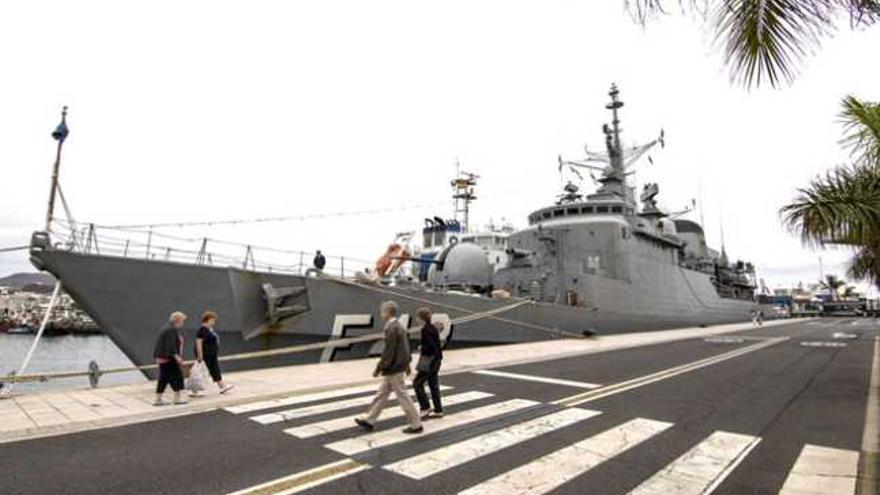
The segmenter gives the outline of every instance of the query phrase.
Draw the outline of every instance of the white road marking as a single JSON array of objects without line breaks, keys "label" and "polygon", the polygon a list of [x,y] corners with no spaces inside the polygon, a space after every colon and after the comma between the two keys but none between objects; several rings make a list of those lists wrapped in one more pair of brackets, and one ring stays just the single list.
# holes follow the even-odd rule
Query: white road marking
[{"label": "white road marking", "polygon": [[[361,415],[352,415],[299,426],[286,429],[284,432],[299,438],[309,438],[347,429],[355,427],[354,419]],[[448,406],[465,403],[490,397],[494,394],[478,391],[470,391],[443,398],[443,405]],[[389,410],[382,413],[381,419],[385,420],[404,416],[404,412],[398,407],[393,407]]]},{"label": "white road marking", "polygon": [[799,344],[804,347],[816,347],[839,348],[846,347],[848,344],[840,342],[818,341],[806,341]]},{"label": "white road marking", "polygon": [[818,446],[808,444],[804,446],[779,493],[783,495],[832,494],[838,495],[855,493],[859,456],[859,452]]},{"label": "white road marking", "polygon": [[346,455],[353,455],[366,451],[400,443],[420,437],[425,434],[430,434],[486,419],[510,413],[540,404],[539,402],[521,399],[513,399],[503,402],[489,405],[450,415],[426,424],[425,431],[422,435],[404,434],[398,428],[365,434],[360,436],[331,443],[325,446],[330,449]]},{"label": "white road marking", "polygon": [[859,335],[850,333],[842,332],[836,332],[832,334],[832,338],[839,339],[846,339],[850,340],[854,339],[858,339]]},{"label": "white road marking", "polygon": [[228,494],[229,495],[288,495],[298,493],[323,484],[369,469],[372,466],[349,459],[331,463],[287,476]]},{"label": "white road marking", "polygon": [[[373,395],[365,396],[324,403],[255,416],[248,418],[263,425],[276,423],[331,412],[338,410],[370,404],[373,399]],[[445,390],[449,387],[440,386],[441,390]]]},{"label": "white road marking", "polygon": [[482,495],[493,494],[506,495],[523,494],[534,495],[546,493],[554,489],[610,459],[671,427],[671,423],[638,418],[579,442],[558,450],[461,492],[465,495]]},{"label": "white road marking", "polygon": [[224,408],[228,413],[241,414],[266,409],[291,405],[340,397],[373,391],[379,386],[376,384],[370,384],[361,386],[344,388],[301,395],[297,395],[281,398],[261,401]]},{"label": "white road marking", "polygon": [[880,459],[880,336],[874,336],[874,349],[868,395],[866,403],[865,422],[861,447],[862,452],[861,461],[861,469],[862,477],[859,484],[859,493],[880,493],[880,485],[877,459]]},{"label": "white road marking", "polygon": [[434,450],[385,466],[385,469],[419,480],[511,446],[601,414],[600,412],[577,408],[570,408],[507,427]]},{"label": "white road marking", "polygon": [[514,373],[487,369],[485,370],[479,370],[472,372],[476,374],[536,382],[560,385],[578,388],[591,389],[599,388],[601,385],[593,383],[560,379]]},{"label": "white road marking", "polygon": [[704,338],[703,341],[707,343],[732,344],[744,343],[746,339],[739,337],[712,337],[708,338]]},{"label": "white road marking", "polygon": [[697,495],[711,493],[748,454],[760,442],[759,438],[747,435],[716,431],[708,437],[630,492],[631,495],[665,495],[673,493],[680,495]]},{"label": "white road marking", "polygon": [[554,401],[553,404],[568,406],[575,406],[624,392],[683,374],[692,371],[707,367],[787,341],[790,337],[777,337],[764,340],[720,354],[631,379],[609,385]]}]

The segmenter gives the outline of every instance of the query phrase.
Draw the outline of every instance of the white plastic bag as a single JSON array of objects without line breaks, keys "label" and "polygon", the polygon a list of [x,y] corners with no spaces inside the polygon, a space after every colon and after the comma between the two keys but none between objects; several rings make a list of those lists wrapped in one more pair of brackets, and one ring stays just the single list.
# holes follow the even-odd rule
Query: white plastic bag
[{"label": "white plastic bag", "polygon": [[186,389],[192,392],[201,392],[205,390],[205,385],[207,381],[206,376],[206,368],[203,362],[196,362],[191,368],[189,376],[186,381]]}]

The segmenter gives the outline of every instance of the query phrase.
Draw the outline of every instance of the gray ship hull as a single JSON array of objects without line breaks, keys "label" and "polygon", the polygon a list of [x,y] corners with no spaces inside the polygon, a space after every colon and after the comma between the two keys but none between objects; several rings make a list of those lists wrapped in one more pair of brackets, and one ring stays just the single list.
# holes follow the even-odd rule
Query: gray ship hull
[{"label": "gray ship hull", "polygon": [[[186,325],[187,355],[192,356],[192,341],[200,313],[208,309],[218,312],[222,353],[227,355],[325,341],[333,337],[334,324],[344,315],[360,315],[360,325],[351,325],[334,336],[354,337],[379,330],[377,310],[381,301],[394,298],[407,316],[425,304],[452,319],[511,305],[511,301],[451,292],[435,292],[420,287],[375,287],[344,282],[334,278],[255,272],[241,269],[78,253],[50,248],[32,248],[31,261],[38,269],[48,271],[61,280],[64,288],[133,362],[139,365],[153,363],[152,352],[156,334],[172,311],[180,310],[191,316]],[[706,274],[670,266],[654,265],[635,271],[631,281],[584,275],[579,283],[584,289],[586,303],[576,307],[548,302],[529,303],[494,316],[452,326],[448,344],[454,346],[526,342],[584,333],[611,334],[748,321],[754,302],[719,297]],[[228,371],[363,357],[376,353],[374,344],[361,344],[328,352],[317,351],[235,361],[223,365]],[[263,286],[266,282],[277,288],[304,288],[295,300],[302,312],[274,326],[268,326]]]}]

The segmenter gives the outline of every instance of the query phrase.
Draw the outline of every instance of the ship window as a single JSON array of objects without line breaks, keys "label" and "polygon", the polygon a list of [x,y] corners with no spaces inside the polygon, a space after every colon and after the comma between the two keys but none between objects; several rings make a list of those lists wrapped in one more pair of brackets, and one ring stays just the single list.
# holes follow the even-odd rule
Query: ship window
[{"label": "ship window", "polygon": [[567,210],[567,214],[570,215],[578,215],[579,213],[579,209],[577,208],[568,208]]},{"label": "ship window", "polygon": [[556,217],[563,216],[564,214],[564,210],[562,209],[557,209],[553,211],[553,216]]},{"label": "ship window", "polygon": [[542,213],[542,217],[546,219],[551,217],[551,212],[549,211],[545,211]]},{"label": "ship window", "polygon": [[616,206],[612,207],[612,212],[617,213],[621,213],[622,211],[622,207],[620,206]]},{"label": "ship window", "polygon": [[587,214],[593,213],[593,207],[591,206],[586,206],[581,209],[581,211],[582,213]]},{"label": "ship window", "polygon": [[608,207],[606,206],[598,206],[596,209],[597,213],[607,213],[608,211]]}]

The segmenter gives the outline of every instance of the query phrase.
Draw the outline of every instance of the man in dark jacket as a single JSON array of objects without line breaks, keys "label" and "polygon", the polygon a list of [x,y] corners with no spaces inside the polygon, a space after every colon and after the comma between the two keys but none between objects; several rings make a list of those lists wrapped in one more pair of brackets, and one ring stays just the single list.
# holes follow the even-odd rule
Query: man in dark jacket
[{"label": "man in dark jacket", "polygon": [[163,396],[166,386],[170,384],[174,393],[174,404],[187,404],[186,400],[182,398],[180,393],[184,386],[184,381],[182,369],[183,361],[183,348],[184,340],[181,331],[187,316],[182,312],[176,311],[170,315],[169,321],[161,330],[157,339],[154,351],[154,357],[159,367],[159,374],[154,405],[161,406],[166,404],[163,400]]},{"label": "man in dark jacket", "polygon": [[[435,418],[444,416],[440,392],[438,375],[443,356],[442,351],[442,343],[438,329],[431,322],[432,315],[429,308],[423,307],[417,311],[418,318],[422,323],[420,357],[417,366],[417,373],[413,383],[422,418]],[[424,387],[426,381],[429,387],[434,408],[431,409]]]},{"label": "man in dark jacket", "polygon": [[392,301],[385,301],[380,308],[380,312],[384,325],[384,347],[382,355],[374,372],[374,376],[382,376],[382,381],[365,418],[356,418],[355,423],[367,430],[372,430],[391,392],[393,391],[409,422],[409,426],[402,432],[412,434],[421,433],[423,429],[420,418],[413,403],[406,390],[405,381],[405,376],[411,373],[410,365],[411,359],[409,340],[406,329],[398,321],[399,307]]},{"label": "man in dark jacket", "polygon": [[316,254],[313,260],[313,264],[315,268],[319,271],[323,271],[323,270],[326,265],[326,259],[320,250],[317,250]]}]

